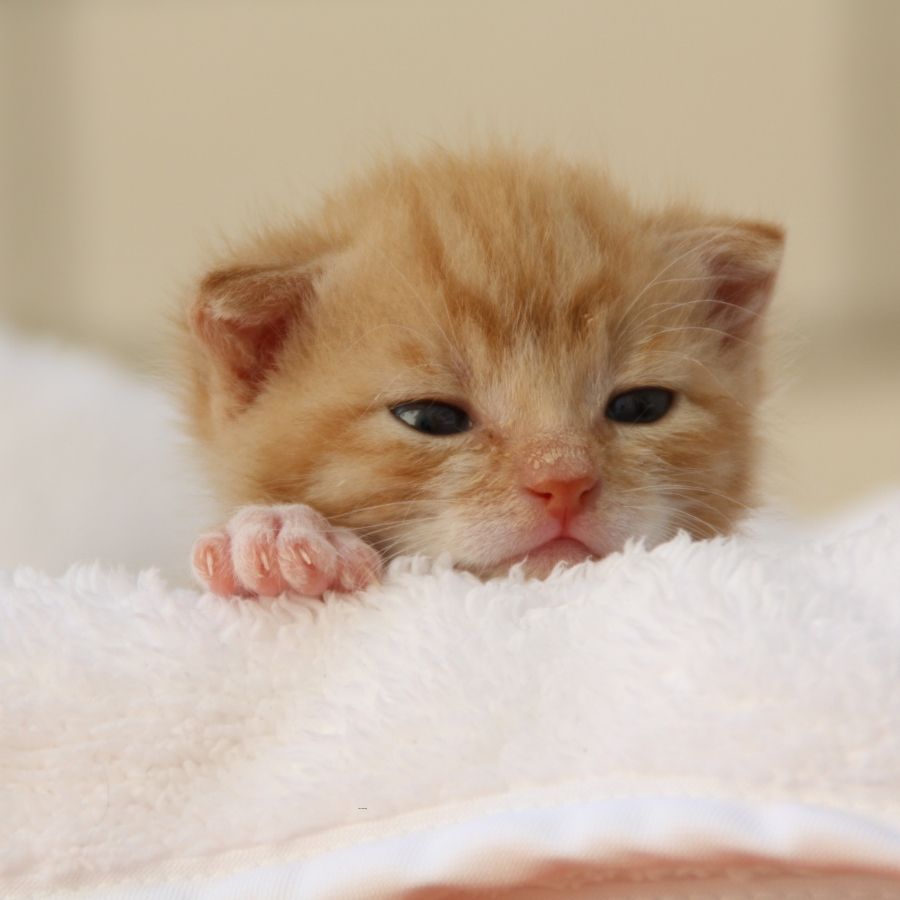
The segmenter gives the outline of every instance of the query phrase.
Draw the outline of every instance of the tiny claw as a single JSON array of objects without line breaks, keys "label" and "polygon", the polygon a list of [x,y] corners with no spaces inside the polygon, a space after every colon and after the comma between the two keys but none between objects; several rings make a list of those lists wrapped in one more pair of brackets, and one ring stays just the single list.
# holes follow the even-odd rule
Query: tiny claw
[{"label": "tiny claw", "polygon": [[297,552],[306,565],[312,566],[312,560],[308,553],[300,547]]}]

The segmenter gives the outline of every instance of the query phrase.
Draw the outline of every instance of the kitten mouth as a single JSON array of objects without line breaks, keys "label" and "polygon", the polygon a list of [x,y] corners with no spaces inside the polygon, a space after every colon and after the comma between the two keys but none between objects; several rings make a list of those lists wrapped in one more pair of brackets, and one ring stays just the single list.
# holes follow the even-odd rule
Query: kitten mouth
[{"label": "kitten mouth", "polygon": [[569,537],[557,537],[527,552],[524,556],[526,563],[547,563],[554,565],[559,562],[573,564],[594,558],[598,558],[598,555],[583,543],[576,539]]},{"label": "kitten mouth", "polygon": [[543,578],[550,574],[557,564],[562,563],[573,565],[588,560],[601,558],[603,554],[593,550],[579,540],[569,537],[557,537],[526,551],[505,559],[492,568],[490,577],[505,574],[513,565],[520,564],[525,575],[534,578]]}]

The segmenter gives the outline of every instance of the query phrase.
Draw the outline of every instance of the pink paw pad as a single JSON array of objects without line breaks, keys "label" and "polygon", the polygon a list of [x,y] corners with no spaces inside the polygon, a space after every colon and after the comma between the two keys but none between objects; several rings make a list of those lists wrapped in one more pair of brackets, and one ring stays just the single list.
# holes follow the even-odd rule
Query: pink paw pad
[{"label": "pink paw pad", "polygon": [[235,577],[231,563],[231,541],[226,533],[211,533],[200,536],[194,544],[191,561],[193,573],[198,580],[214,593],[224,596],[240,593],[240,587]]}]

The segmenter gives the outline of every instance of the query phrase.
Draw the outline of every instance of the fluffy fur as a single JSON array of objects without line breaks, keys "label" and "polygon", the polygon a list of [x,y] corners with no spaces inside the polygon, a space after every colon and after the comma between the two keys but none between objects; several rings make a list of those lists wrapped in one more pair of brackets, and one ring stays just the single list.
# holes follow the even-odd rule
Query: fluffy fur
[{"label": "fluffy fur", "polygon": [[[390,558],[401,553],[449,554],[458,565],[485,576],[501,572],[525,556],[539,575],[566,554],[537,558],[535,549],[560,536],[576,540],[585,554],[602,557],[637,536],[655,545],[682,528],[698,538],[729,532],[752,499],[757,445],[755,415],[760,396],[760,316],[770,295],[780,260],[783,234],[773,225],[708,216],[689,207],[641,211],[601,173],[547,157],[496,152],[461,156],[437,151],[424,159],[388,164],[336,194],[313,219],[257,236],[222,260],[197,288],[185,319],[188,415],[226,505],[306,504]],[[450,402],[470,414],[472,430],[439,439],[405,427],[388,410],[397,403],[425,399]],[[623,390],[658,385],[676,391],[675,407],[657,423],[638,425],[613,423],[603,415],[610,397]],[[249,560],[265,587],[273,557],[299,565],[299,554],[274,544],[283,522],[275,517],[251,538],[259,552]],[[561,530],[538,488],[547,481],[589,485]],[[220,541],[228,554],[234,530],[202,545],[198,566],[213,571]],[[338,547],[331,562],[332,580],[342,554]],[[222,593],[238,585],[224,577]]]}]

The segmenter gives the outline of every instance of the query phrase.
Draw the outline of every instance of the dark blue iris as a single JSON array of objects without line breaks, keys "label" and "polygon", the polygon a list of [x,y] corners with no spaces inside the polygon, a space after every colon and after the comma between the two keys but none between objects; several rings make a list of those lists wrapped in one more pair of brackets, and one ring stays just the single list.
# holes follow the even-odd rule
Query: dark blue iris
[{"label": "dark blue iris", "polygon": [[616,422],[632,424],[642,424],[654,422],[662,418],[671,408],[674,398],[673,392],[665,388],[653,387],[647,387],[630,390],[614,396],[609,402],[606,409],[606,417]]},{"label": "dark blue iris", "polygon": [[437,436],[446,436],[458,434],[469,430],[472,424],[466,412],[450,404],[429,400],[424,400],[400,404],[391,408],[392,414],[405,424],[421,433]]}]

